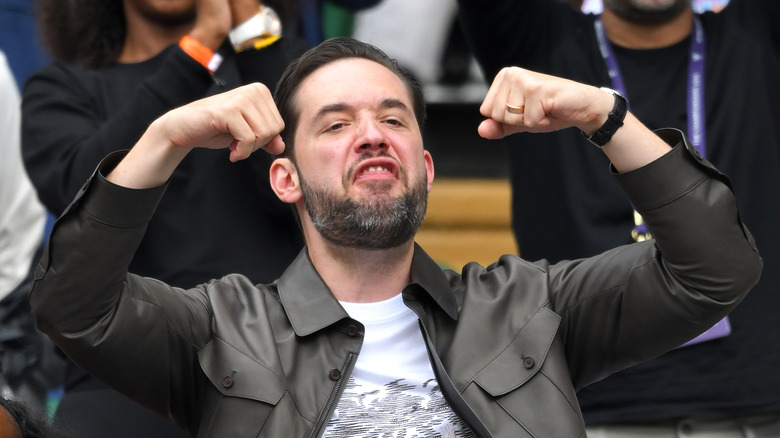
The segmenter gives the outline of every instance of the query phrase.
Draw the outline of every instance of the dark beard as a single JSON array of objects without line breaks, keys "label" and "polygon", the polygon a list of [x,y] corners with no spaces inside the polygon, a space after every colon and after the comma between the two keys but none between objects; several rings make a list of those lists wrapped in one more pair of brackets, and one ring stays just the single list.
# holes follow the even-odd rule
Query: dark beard
[{"label": "dark beard", "polygon": [[678,17],[684,11],[689,8],[691,4],[690,0],[683,0],[677,1],[668,7],[657,9],[646,7],[637,6],[630,0],[604,0],[604,8],[607,8],[619,17],[634,24],[643,25],[657,25],[667,23]]},{"label": "dark beard", "polygon": [[[410,191],[399,198],[388,199],[380,193],[372,199],[362,202],[357,202],[350,198],[341,199],[332,192],[316,190],[307,184],[299,172],[299,177],[304,203],[314,226],[325,239],[334,244],[350,248],[376,250],[394,248],[412,239],[423,221],[427,205],[427,179],[423,177]],[[382,183],[378,183],[377,188],[381,190]]]}]

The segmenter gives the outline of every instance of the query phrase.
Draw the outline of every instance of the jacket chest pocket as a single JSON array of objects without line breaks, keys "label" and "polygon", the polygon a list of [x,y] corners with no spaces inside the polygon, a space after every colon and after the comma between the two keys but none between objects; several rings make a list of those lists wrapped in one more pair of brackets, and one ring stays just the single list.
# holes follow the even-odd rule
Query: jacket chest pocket
[{"label": "jacket chest pocket", "polygon": [[280,402],[285,394],[285,385],[283,377],[219,339],[213,339],[210,343],[199,352],[198,356],[201,368],[211,384],[206,392],[198,436],[203,437],[229,436],[256,437],[266,425],[272,412]]},{"label": "jacket chest pocket", "polygon": [[[584,430],[561,343],[556,336],[560,321],[560,316],[545,308],[541,308],[521,330],[510,345],[474,378],[476,385],[489,395],[494,409],[497,403],[501,408],[502,415],[486,413],[487,417],[507,415],[512,419],[496,420],[499,430],[494,431],[494,436],[519,436],[511,429],[519,426],[532,437],[569,437],[584,436]],[[467,392],[477,389],[472,387]]]}]

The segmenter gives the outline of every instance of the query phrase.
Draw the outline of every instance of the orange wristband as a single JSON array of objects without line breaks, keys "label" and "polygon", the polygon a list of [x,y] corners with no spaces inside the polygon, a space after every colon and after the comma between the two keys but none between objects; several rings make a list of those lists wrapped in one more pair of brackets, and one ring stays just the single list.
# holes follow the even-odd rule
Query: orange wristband
[{"label": "orange wristband", "polygon": [[187,35],[184,35],[179,42],[180,48],[191,57],[206,68],[213,74],[218,68],[222,61],[222,57],[203,45],[195,39]]}]

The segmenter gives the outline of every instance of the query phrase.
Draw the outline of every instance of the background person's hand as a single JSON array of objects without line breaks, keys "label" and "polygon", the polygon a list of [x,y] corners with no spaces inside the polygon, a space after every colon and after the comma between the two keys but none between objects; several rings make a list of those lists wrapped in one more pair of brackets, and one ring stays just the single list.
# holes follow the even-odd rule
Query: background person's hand
[{"label": "background person's hand", "polygon": [[259,8],[263,3],[262,1],[258,2],[258,0],[228,0],[231,12],[232,22],[232,27],[234,28],[250,19],[259,12]]},{"label": "background person's hand", "polygon": [[234,25],[232,19],[232,14],[230,0],[197,0],[196,5],[196,20],[193,28],[188,35],[215,52],[222,44],[230,31]]}]

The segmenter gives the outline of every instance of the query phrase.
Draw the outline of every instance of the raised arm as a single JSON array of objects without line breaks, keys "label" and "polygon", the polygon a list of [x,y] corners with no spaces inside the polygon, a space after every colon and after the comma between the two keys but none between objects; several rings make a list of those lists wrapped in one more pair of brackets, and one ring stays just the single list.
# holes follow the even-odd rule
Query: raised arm
[{"label": "raised arm", "polygon": [[[577,388],[678,346],[707,329],[734,309],[758,280],[763,265],[755,243],[740,218],[736,200],[729,180],[701,156],[680,131],[671,129],[652,132],[626,111],[623,123],[601,147],[613,165],[617,180],[652,232],[654,239],[616,248],[594,257],[550,265],[540,262],[548,277],[552,308],[563,317],[561,326],[571,373]],[[486,118],[479,127],[479,134],[487,138],[500,138],[518,132],[548,132],[563,129],[579,129],[587,137],[603,126],[609,113],[622,113],[626,106],[614,105],[620,99],[611,92],[563,79],[512,67],[499,72],[480,109]],[[592,145],[571,145],[575,147],[597,147]]]},{"label": "raised arm", "polygon": [[[490,139],[495,139],[519,132],[549,132],[572,127],[580,129],[585,136],[590,136],[604,125],[617,100],[613,94],[595,87],[515,67],[503,68],[495,78],[480,108],[482,115],[487,117],[478,128],[481,136]],[[646,165],[662,156],[672,148],[642,124],[631,113],[627,113],[621,125],[602,149],[619,172],[625,173]]]},{"label": "raised arm", "polygon": [[135,147],[122,158],[122,152],[115,152],[104,159],[98,169],[57,222],[36,274],[36,280],[30,295],[31,307],[39,329],[50,336],[75,362],[123,393],[164,415],[172,415],[178,423],[192,427],[197,425],[197,378],[191,367],[197,352],[210,339],[211,311],[208,295],[211,284],[185,290],[174,288],[162,282],[128,273],[128,267],[165,190],[165,183],[178,162],[194,147],[230,149],[230,160],[246,159],[251,152],[262,147],[273,152],[281,152],[283,145],[278,134],[283,126],[267,89],[259,84],[252,84],[195,102],[167,113],[152,124]]},{"label": "raised arm", "polygon": [[108,176],[108,180],[120,186],[137,189],[151,188],[164,184],[187,153],[195,148],[221,149],[227,147],[230,151],[229,160],[236,161],[245,159],[261,147],[274,154],[282,153],[284,145],[279,135],[284,125],[268,88],[256,82],[236,89],[191,103],[166,114],[154,122],[133,148]]}]

